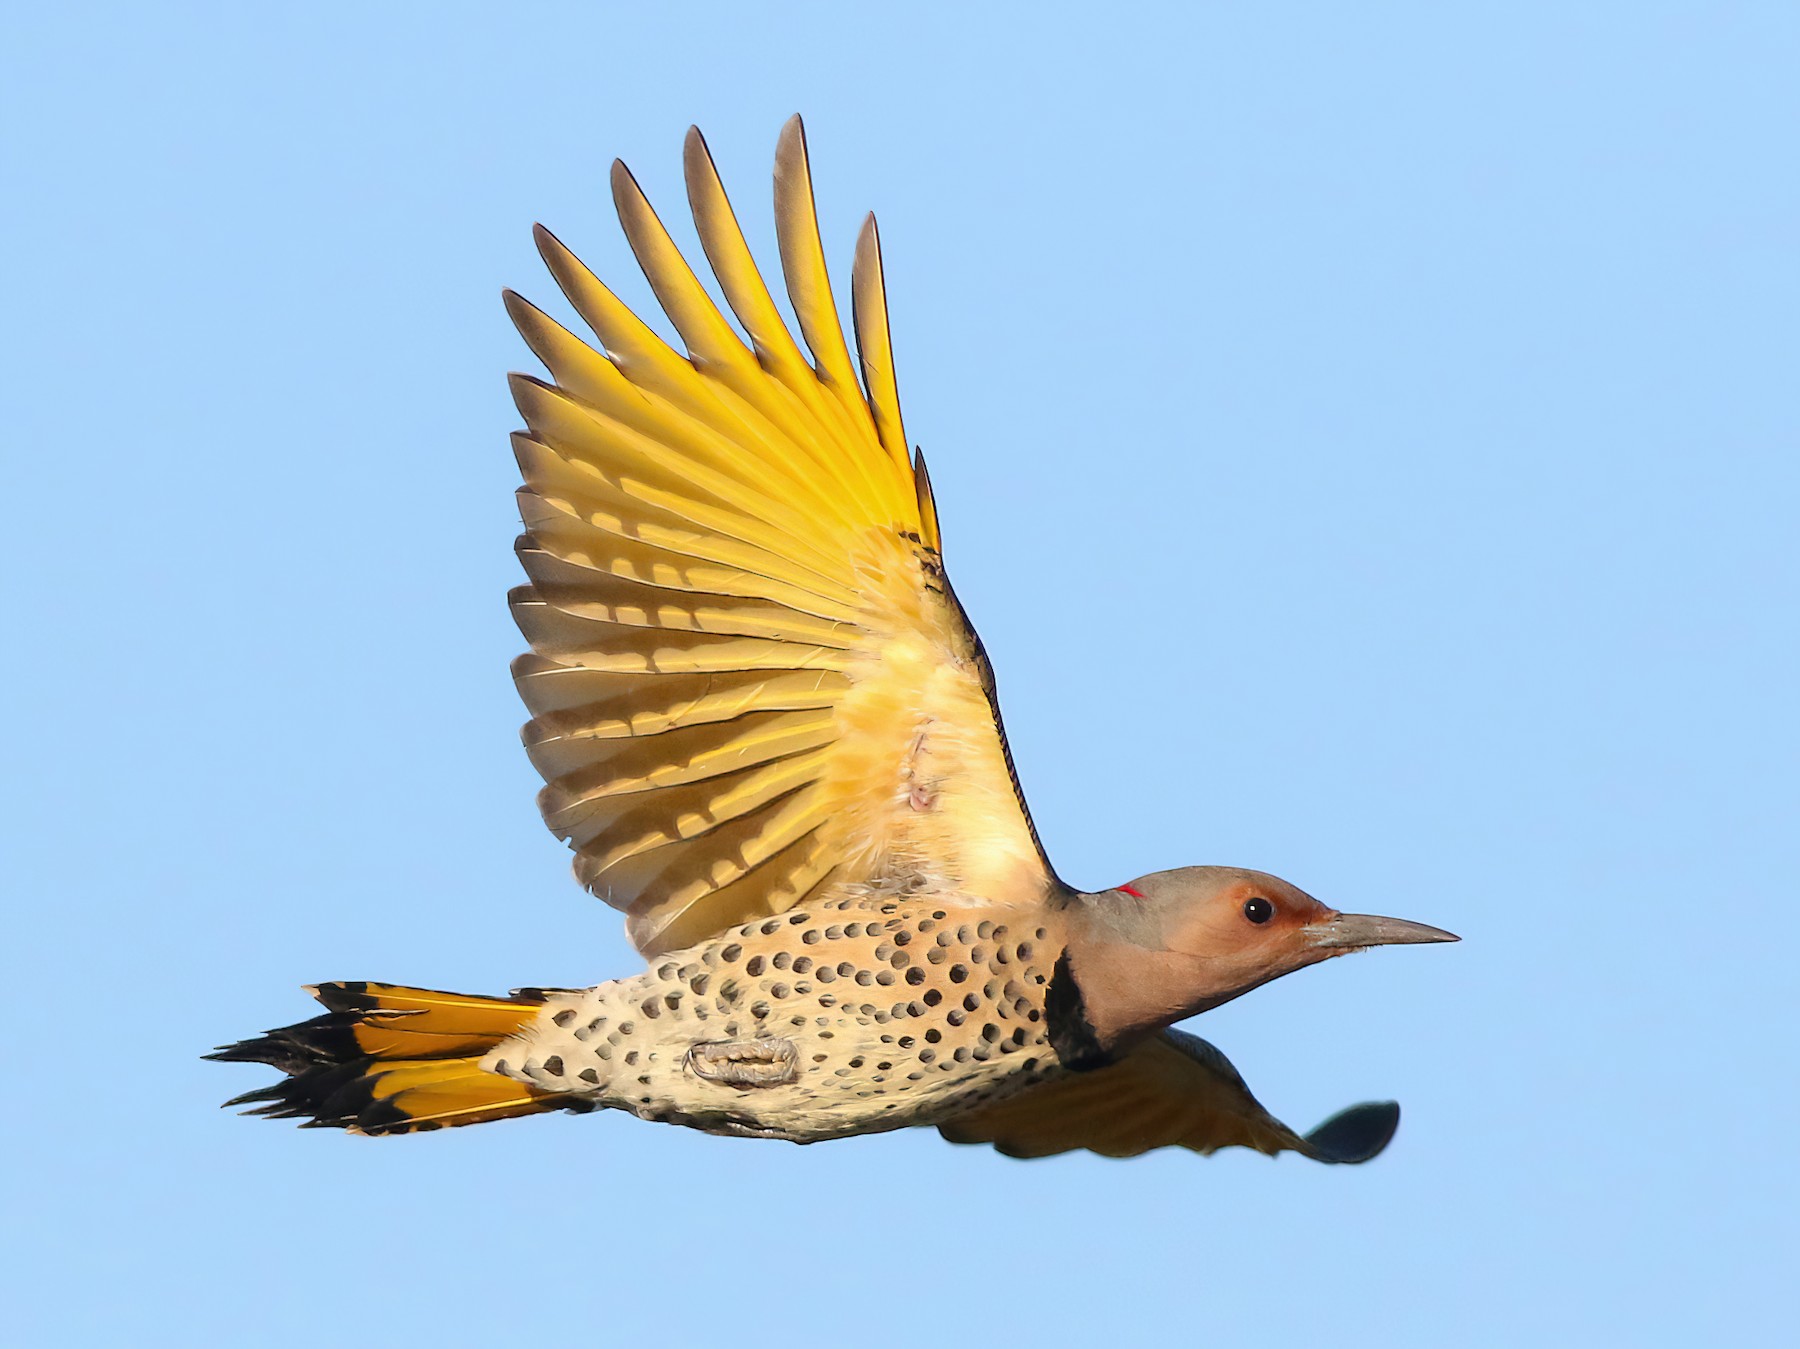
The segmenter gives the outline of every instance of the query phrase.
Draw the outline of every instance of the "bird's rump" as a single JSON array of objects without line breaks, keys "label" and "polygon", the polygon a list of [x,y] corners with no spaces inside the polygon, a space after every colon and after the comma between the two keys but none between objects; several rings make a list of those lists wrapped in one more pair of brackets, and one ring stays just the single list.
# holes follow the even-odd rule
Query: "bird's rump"
[{"label": "bird's rump", "polygon": [[878,245],[871,217],[858,244],[852,288],[861,381],[839,324],[820,245],[799,120],[784,130],[776,171],[776,217],[787,290],[812,360],[794,342],[751,258],[703,141],[691,131],[685,155],[689,196],[703,248],[748,345],[714,305],[627,172],[615,166],[614,196],[629,242],[688,353],[671,350],[550,234],[538,232],[544,260],[605,351],[596,350],[514,295],[507,308],[554,382],[514,376],[514,395],[529,429],[513,438],[523,475],[519,556],[531,581],[512,595],[513,612],[532,649],[514,668],[531,716],[524,739],[546,785],[539,799],[548,825],[572,845],[581,882],[627,912],[631,939],[649,955],[688,945],[734,925],[846,887],[946,889],[998,904],[1039,900],[1051,878],[1012,775],[984,657],[944,575],[928,481],[906,446],[893,373]]}]

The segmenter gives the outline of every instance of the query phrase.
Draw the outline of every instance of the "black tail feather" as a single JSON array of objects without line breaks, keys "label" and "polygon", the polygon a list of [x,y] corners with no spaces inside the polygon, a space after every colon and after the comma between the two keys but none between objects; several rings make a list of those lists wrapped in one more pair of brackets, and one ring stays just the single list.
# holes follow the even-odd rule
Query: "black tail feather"
[{"label": "black tail feather", "polygon": [[321,1064],[341,1063],[361,1054],[353,1030],[362,1019],[358,1014],[346,1011],[333,1011],[290,1026],[271,1030],[260,1036],[220,1047],[203,1057],[208,1060],[226,1062],[256,1062],[270,1065],[292,1075]]},{"label": "black tail feather", "polygon": [[243,1113],[270,1118],[306,1118],[310,1124],[340,1127],[366,1127],[374,1122],[361,1119],[373,1104],[372,1075],[380,1073],[374,1058],[366,1055],[339,1062],[321,1060],[289,1068],[274,1060],[245,1054],[233,1061],[256,1061],[274,1063],[290,1075],[277,1083],[241,1094],[223,1103],[223,1108],[249,1106]]},{"label": "black tail feather", "polygon": [[565,1104],[536,1089],[480,1070],[479,1061],[486,1049],[517,1031],[546,999],[539,990],[522,990],[506,1000],[360,982],[323,983],[310,991],[328,1009],[324,1014],[219,1048],[203,1057],[214,1061],[268,1064],[287,1075],[281,1082],[236,1096],[223,1104],[263,1117],[303,1119],[303,1127],[341,1127],[374,1134],[406,1132],[538,1112]]}]

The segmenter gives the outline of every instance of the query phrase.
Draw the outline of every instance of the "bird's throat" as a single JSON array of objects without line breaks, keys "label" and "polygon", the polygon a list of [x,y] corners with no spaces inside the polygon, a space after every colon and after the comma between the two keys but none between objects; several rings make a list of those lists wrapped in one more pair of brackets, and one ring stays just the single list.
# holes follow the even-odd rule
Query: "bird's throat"
[{"label": "bird's throat", "polygon": [[1047,995],[1046,1012],[1052,1043],[1066,1066],[1080,1070],[1115,1061],[1145,1038],[1181,1020],[1223,1004],[1265,980],[1261,977],[1248,978],[1223,962],[1203,962],[1178,952],[1150,949],[1127,942],[1091,941],[1071,945],[1060,957]]}]

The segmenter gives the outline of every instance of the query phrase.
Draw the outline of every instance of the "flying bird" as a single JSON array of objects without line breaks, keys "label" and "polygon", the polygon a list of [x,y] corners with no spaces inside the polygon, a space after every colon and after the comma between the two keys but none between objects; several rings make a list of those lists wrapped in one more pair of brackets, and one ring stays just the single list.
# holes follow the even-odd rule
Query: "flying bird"
[{"label": "flying bird", "polygon": [[645,970],[584,989],[525,988],[493,998],[358,981],[317,985],[323,1015],[222,1048],[209,1058],[270,1064],[287,1076],[226,1104],[368,1134],[392,1134],[556,1111],[609,1108],[719,1134],[808,1142],[921,1125],[1022,1158],[1082,1149],[1117,1157],[1175,1145],[1207,1154],[1228,1144],[1344,1164],[1384,1149],[1399,1119],[1394,1102],[1358,1104],[1302,1136],[1268,1114],[1218,1049],[1170,1026],[1300,968],[1367,946],[1456,940],[1421,923],[1337,912],[1274,875],[1211,865],[1164,871],[1091,894],[1061,882],[1046,856],[1014,774],[987,656],[947,577],[929,477],[902,424],[875,219],[861,227],[850,284],[855,358],[841,328],[817,225],[804,131],[797,116],[781,131],[773,178],[781,273],[804,346],[794,338],[748,248],[703,137],[691,128],[684,147],[687,195],[703,252],[745,339],[714,303],[624,165],[614,162],[611,189],[630,246],[687,353],[669,347],[546,229],[535,235],[545,262],[597,347],[508,291],[508,313],[551,379],[514,374],[525,583],[509,599],[530,651],[514,664],[545,822],[573,848],[578,880],[622,911]]}]

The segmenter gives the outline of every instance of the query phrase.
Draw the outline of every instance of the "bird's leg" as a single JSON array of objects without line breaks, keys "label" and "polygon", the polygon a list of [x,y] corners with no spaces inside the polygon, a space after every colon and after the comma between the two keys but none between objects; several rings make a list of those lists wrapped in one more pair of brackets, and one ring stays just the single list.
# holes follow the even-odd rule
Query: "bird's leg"
[{"label": "bird's leg", "polygon": [[798,1051],[792,1040],[782,1037],[765,1037],[753,1039],[696,1043],[687,1052],[686,1066],[704,1080],[741,1089],[750,1089],[783,1085],[794,1081],[798,1072]]}]

